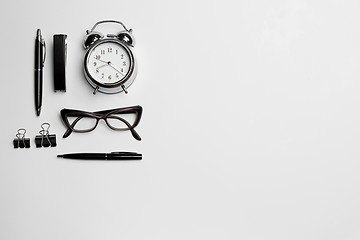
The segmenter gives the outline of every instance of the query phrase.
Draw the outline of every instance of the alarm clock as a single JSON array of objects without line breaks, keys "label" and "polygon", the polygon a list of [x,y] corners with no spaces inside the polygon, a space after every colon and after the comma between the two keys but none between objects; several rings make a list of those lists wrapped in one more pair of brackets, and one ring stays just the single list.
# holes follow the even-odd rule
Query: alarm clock
[{"label": "alarm clock", "polygon": [[[122,22],[111,20],[104,20],[96,23],[89,32],[88,30],[83,42],[83,46],[86,50],[83,65],[85,77],[88,82],[94,89],[93,94],[100,92],[109,94],[123,92],[128,93],[128,89],[135,79],[137,72],[137,65],[133,51],[135,40],[132,34],[132,29],[128,30]],[[114,23],[122,26],[122,31],[115,34],[108,34],[106,35],[94,30],[100,24],[104,24],[106,23]]]}]

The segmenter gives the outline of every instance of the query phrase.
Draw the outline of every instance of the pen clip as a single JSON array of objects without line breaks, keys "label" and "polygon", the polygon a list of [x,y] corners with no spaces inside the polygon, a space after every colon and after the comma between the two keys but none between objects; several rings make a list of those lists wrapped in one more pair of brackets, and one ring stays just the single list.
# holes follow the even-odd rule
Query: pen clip
[{"label": "pen clip", "polygon": [[44,50],[44,53],[42,61],[42,65],[43,67],[45,62],[46,56],[46,46],[45,42],[41,37],[41,44]]}]

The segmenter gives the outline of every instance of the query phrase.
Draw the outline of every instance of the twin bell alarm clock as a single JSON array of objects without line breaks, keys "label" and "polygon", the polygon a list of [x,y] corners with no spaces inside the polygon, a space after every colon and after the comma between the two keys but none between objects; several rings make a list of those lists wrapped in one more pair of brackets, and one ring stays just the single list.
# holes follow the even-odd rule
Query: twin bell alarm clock
[{"label": "twin bell alarm clock", "polygon": [[[132,29],[127,29],[124,24],[118,21],[110,20],[106,20],[97,22],[90,31],[88,30],[83,42],[83,45],[86,50],[83,64],[84,72],[86,79],[94,89],[93,95],[99,92],[111,94],[111,93],[128,92],[127,90],[134,81],[137,73],[137,64],[132,50],[134,46],[135,41],[132,33]],[[100,24],[104,24],[106,23],[118,24],[122,26],[122,30],[117,33],[104,35],[94,29]]]}]

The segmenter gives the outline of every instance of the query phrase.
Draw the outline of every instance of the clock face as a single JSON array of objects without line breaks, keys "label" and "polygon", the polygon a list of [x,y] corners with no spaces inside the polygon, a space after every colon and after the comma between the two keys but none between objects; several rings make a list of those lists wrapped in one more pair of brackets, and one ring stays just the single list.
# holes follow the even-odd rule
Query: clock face
[{"label": "clock face", "polygon": [[115,42],[103,42],[103,43],[96,45],[89,53],[86,60],[86,66],[88,74],[96,81],[100,83],[105,85],[112,84],[116,83],[124,79],[124,78],[128,73],[130,69],[131,62],[130,57],[127,50],[121,45]]}]

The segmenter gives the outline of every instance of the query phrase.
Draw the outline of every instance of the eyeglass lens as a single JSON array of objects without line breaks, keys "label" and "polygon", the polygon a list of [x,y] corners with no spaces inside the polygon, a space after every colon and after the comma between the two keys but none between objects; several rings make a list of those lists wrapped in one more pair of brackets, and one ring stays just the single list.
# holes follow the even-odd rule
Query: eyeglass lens
[{"label": "eyeglass lens", "polygon": [[107,116],[106,120],[109,126],[115,129],[120,130],[127,130],[132,126],[134,125],[136,119],[136,115],[138,115],[134,113],[130,113],[122,114],[115,113]]}]

